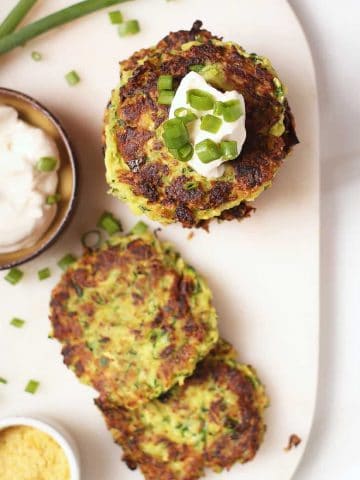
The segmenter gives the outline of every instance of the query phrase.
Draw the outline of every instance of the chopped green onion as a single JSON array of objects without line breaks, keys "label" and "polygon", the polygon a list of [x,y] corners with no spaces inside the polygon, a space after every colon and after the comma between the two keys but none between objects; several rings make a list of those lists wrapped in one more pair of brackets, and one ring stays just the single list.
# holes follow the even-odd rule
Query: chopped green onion
[{"label": "chopped green onion", "polygon": [[243,114],[242,108],[239,100],[228,100],[230,101],[223,102],[223,117],[226,122],[233,122],[239,119]]},{"label": "chopped green onion", "polygon": [[192,71],[197,72],[197,73],[201,71],[205,66],[206,65],[200,64],[197,64],[189,66],[189,70]]},{"label": "chopped green onion", "polygon": [[220,143],[220,147],[221,153],[225,160],[232,160],[238,157],[238,146],[236,141],[227,140],[229,141],[227,141],[223,141]]},{"label": "chopped green onion", "polygon": [[133,234],[138,235],[140,235],[144,233],[148,230],[148,226],[142,221],[138,221],[131,230],[130,232]]},{"label": "chopped green onion", "polygon": [[123,21],[123,17],[122,13],[118,10],[110,12],[108,14],[111,24],[121,24]]},{"label": "chopped green onion", "polygon": [[164,129],[163,138],[167,148],[172,149],[179,149],[189,143],[189,135],[185,125],[181,119],[177,118],[173,118],[164,122]]},{"label": "chopped green onion", "polygon": [[19,0],[15,6],[10,12],[5,19],[0,25],[0,37],[3,37],[13,32],[29,11],[36,2],[38,0]]},{"label": "chopped green onion", "polygon": [[210,94],[200,89],[191,89],[187,91],[187,102],[195,109],[202,111],[204,111],[212,109],[214,105],[214,97]]},{"label": "chopped green onion", "polygon": [[89,231],[84,233],[81,238],[82,245],[86,248],[93,250],[93,249],[97,249],[101,244],[102,238],[101,234],[99,230],[91,230]]},{"label": "chopped green onion", "polygon": [[76,258],[71,254],[66,254],[65,256],[60,259],[57,263],[57,264],[64,272],[68,267],[68,266],[75,262],[76,260]]},{"label": "chopped green onion", "polygon": [[219,101],[216,101],[214,105],[214,107],[213,111],[214,115],[218,115],[219,116],[223,114],[223,102]]},{"label": "chopped green onion", "polygon": [[210,114],[204,115],[201,119],[200,129],[214,134],[218,132],[221,126],[222,122],[223,121],[219,118]]},{"label": "chopped green onion", "polygon": [[37,161],[36,166],[36,167],[39,171],[46,172],[54,171],[57,166],[58,162],[56,158],[52,157],[42,157]]},{"label": "chopped green onion", "polygon": [[139,20],[133,19],[120,24],[118,28],[118,32],[119,36],[123,37],[136,34],[140,31],[140,26],[138,21]]},{"label": "chopped green onion", "polygon": [[49,268],[42,268],[44,269],[40,269],[37,273],[38,273],[38,279],[41,281],[46,279],[50,277],[51,276],[51,272]]},{"label": "chopped green onion", "polygon": [[187,162],[188,161],[192,158],[194,149],[193,150],[193,146],[189,143],[178,149],[170,149],[170,153],[171,153],[179,160],[183,162]]},{"label": "chopped green onion", "polygon": [[179,118],[186,124],[191,122],[197,119],[198,118],[195,113],[194,113],[190,110],[186,108],[180,107],[181,108],[177,108],[174,113],[175,115],[175,117]]},{"label": "chopped green onion", "polygon": [[54,194],[47,196],[46,200],[46,204],[49,205],[53,205],[59,202],[61,198],[61,196],[58,192],[57,194]]},{"label": "chopped green onion", "polygon": [[110,235],[112,235],[123,230],[120,221],[119,221],[114,217],[112,213],[108,212],[104,212],[100,218],[97,224],[98,227],[103,229],[104,230]]},{"label": "chopped green onion", "polygon": [[209,139],[205,139],[197,144],[195,147],[195,150],[201,162],[206,163],[219,159],[221,156],[221,152],[219,146],[213,141]]},{"label": "chopped green onion", "polygon": [[75,70],[73,70],[69,72],[65,75],[66,82],[67,81],[70,86],[74,86],[80,82],[80,78],[78,74]]},{"label": "chopped green onion", "polygon": [[173,99],[175,95],[175,92],[171,90],[161,90],[159,93],[158,99],[158,103],[164,105],[171,105]]},{"label": "chopped green onion", "polygon": [[25,388],[25,392],[32,394],[35,394],[38,389],[38,388],[40,384],[38,381],[34,380],[30,379],[32,380],[29,380]]},{"label": "chopped green onion", "polygon": [[184,184],[184,189],[186,190],[190,190],[194,189],[198,187],[199,183],[195,181],[191,181]]},{"label": "chopped green onion", "polygon": [[8,383],[6,379],[2,377],[0,377],[0,383],[3,384],[7,384]]},{"label": "chopped green onion", "polygon": [[14,318],[10,321],[10,325],[11,325],[17,328],[22,328],[25,323],[25,321],[19,318]]},{"label": "chopped green onion", "polygon": [[6,281],[7,281],[13,285],[16,285],[22,278],[24,274],[21,270],[15,267],[15,268],[10,269],[6,276],[4,277]]},{"label": "chopped green onion", "polygon": [[76,19],[97,10],[117,4],[122,3],[128,0],[85,0],[63,9],[40,19],[23,27],[15,32],[9,34],[0,39],[0,55],[24,44],[33,38],[54,28]]},{"label": "chopped green onion", "polygon": [[41,53],[37,51],[33,51],[31,54],[32,59],[35,61],[41,61],[42,59],[42,55]]},{"label": "chopped green onion", "polygon": [[158,90],[172,90],[173,86],[173,79],[172,75],[160,75],[157,82],[157,86]]}]

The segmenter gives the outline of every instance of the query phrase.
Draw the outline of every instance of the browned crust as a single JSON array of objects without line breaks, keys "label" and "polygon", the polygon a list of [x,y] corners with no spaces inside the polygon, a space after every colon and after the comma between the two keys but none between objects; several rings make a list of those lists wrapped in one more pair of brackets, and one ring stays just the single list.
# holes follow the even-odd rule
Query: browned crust
[{"label": "browned crust", "polygon": [[[102,412],[115,440],[123,449],[124,454],[123,459],[132,470],[139,466],[146,480],[196,480],[204,474],[204,468],[211,468],[216,471],[230,467],[237,461],[244,463],[252,459],[255,455],[261,443],[265,429],[262,417],[262,408],[258,404],[254,387],[250,380],[238,369],[222,359],[222,355],[230,355],[226,349],[221,353],[221,348],[214,356],[210,355],[198,365],[194,375],[186,379],[183,386],[175,388],[156,401],[160,410],[162,405],[172,405],[174,413],[187,407],[182,402],[187,389],[192,386],[197,386],[201,389],[202,385],[209,379],[226,390],[235,394],[238,399],[237,409],[227,413],[232,416],[223,415],[227,404],[220,398],[212,404],[208,416],[208,420],[220,426],[221,430],[216,436],[206,440],[202,449],[196,448],[189,442],[179,444],[171,440],[166,434],[154,433],[148,430],[144,425],[141,419],[144,409],[130,411],[99,399],[95,402]],[[168,461],[162,461],[144,452],[142,445],[150,441],[154,445],[160,443],[165,446],[168,454]],[[175,471],[173,467],[173,462],[181,462],[181,468]]]},{"label": "browned crust", "polygon": [[[116,132],[118,150],[129,167],[129,171],[119,171],[118,180],[129,185],[134,193],[145,198],[150,209],[152,204],[162,205],[162,215],[173,221],[179,221],[186,227],[195,226],[197,222],[195,212],[199,210],[215,209],[227,202],[252,194],[261,186],[270,182],[293,145],[298,143],[294,126],[294,122],[289,105],[285,102],[285,121],[286,131],[282,136],[276,137],[268,133],[270,129],[280,118],[282,111],[282,106],[274,96],[273,74],[257,63],[252,56],[248,58],[241,55],[235,47],[214,45],[210,40],[215,38],[207,31],[201,29],[201,22],[197,21],[190,31],[173,32],[158,43],[152,54],[150,49],[137,52],[128,60],[121,63],[123,69],[134,69],[132,76],[119,92],[121,101],[117,114],[121,122]],[[233,170],[233,179],[227,183],[220,179],[200,184],[189,193],[181,185],[192,176],[187,174],[171,179],[171,185],[164,186],[160,174],[155,182],[151,170],[152,158],[147,154],[148,142],[153,139],[155,129],[168,118],[168,107],[157,103],[157,80],[160,74],[172,74],[176,86],[188,72],[192,64],[220,63],[223,67],[227,84],[244,95],[247,111],[246,120],[247,138],[240,156],[230,163]],[[200,38],[204,43],[194,46],[189,50],[181,52],[181,44]],[[157,169],[169,163],[171,156],[164,148],[161,164],[157,159]],[[143,128],[142,117],[150,112],[154,126]],[[138,59],[147,57],[143,65],[137,66]],[[153,149],[161,148],[161,141],[157,140]],[[171,54],[173,49],[180,50],[175,54]],[[161,171],[162,176],[169,172]]]},{"label": "browned crust", "polygon": [[[151,308],[158,308],[148,317],[148,323],[144,323],[141,318],[134,318],[134,329],[128,332],[134,339],[153,342],[153,328],[167,335],[168,344],[160,354],[162,361],[158,361],[157,378],[157,387],[162,386],[160,393],[174,385],[178,374],[191,373],[193,369],[193,362],[197,359],[199,346],[209,341],[209,326],[204,319],[196,316],[190,303],[193,293],[197,287],[197,275],[192,271],[178,271],[176,264],[161,259],[155,245],[149,242],[149,239],[137,238],[127,242],[126,237],[124,242],[119,245],[105,247],[99,251],[87,251],[77,263],[68,269],[52,292],[50,307],[50,318],[53,328],[53,335],[63,344],[62,353],[66,364],[86,383],[91,383],[100,393],[102,397],[111,399],[132,408],[156,396],[156,391],[147,383],[143,383],[132,392],[131,388],[137,381],[137,368],[126,369],[130,361],[139,362],[136,357],[126,357],[122,355],[121,340],[117,346],[102,334],[114,320],[117,325],[122,317],[115,313],[112,318],[106,317],[103,324],[98,325],[99,317],[95,317],[102,305],[113,302],[117,295],[130,295],[134,306],[146,305],[149,292],[156,291],[165,275],[170,283],[166,302],[156,305],[151,304]],[[95,354],[88,342],[87,330],[92,331],[92,336],[101,347],[97,347],[99,352]],[[119,362],[101,363],[104,352],[112,358],[113,354],[118,355]],[[103,287],[110,274],[113,279],[113,286],[104,293]],[[126,282],[127,292],[123,291],[120,282]],[[70,308],[69,303],[75,299],[77,305]],[[95,321],[98,326],[96,332],[91,328]],[[215,313],[209,303],[209,315]],[[133,280],[133,272],[140,274]],[[128,389],[126,393],[122,393],[124,385]],[[146,366],[139,365],[142,369]]]}]

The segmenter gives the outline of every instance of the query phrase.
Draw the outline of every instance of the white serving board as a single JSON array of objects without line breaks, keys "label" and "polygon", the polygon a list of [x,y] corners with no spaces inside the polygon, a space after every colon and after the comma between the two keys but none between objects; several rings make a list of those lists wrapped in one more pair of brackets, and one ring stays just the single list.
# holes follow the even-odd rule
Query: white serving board
[{"label": "white serving board", "polygon": [[[257,213],[246,221],[211,225],[211,232],[196,231],[193,240],[187,240],[189,232],[176,225],[162,230],[162,237],[173,241],[185,257],[206,276],[214,292],[215,302],[219,312],[221,333],[237,347],[241,359],[256,366],[272,400],[266,415],[268,430],[264,443],[255,461],[219,475],[208,473],[208,479],[290,480],[302,455],[310,432],[316,394],[318,354],[319,184],[317,97],[312,59],[301,27],[285,0],[223,0],[219,2],[204,0],[137,0],[120,6],[126,18],[138,18],[142,26],[141,34],[127,39],[118,38],[115,26],[110,26],[105,10],[45,35],[26,46],[0,58],[0,85],[20,90],[35,97],[59,116],[74,142],[81,167],[80,204],[72,224],[53,248],[24,267],[26,274],[22,282],[14,288],[0,278],[0,375],[10,380],[7,386],[0,385],[0,416],[19,414],[54,419],[70,431],[80,447],[84,480],[141,480],[141,472],[130,472],[120,460],[120,449],[114,445],[99,413],[93,404],[94,390],[80,384],[75,376],[63,366],[58,342],[49,340],[48,303],[50,290],[61,275],[55,263],[66,252],[80,253],[79,238],[83,232],[93,227],[102,211],[109,208],[121,217],[126,228],[137,220],[126,207],[107,195],[100,143],[102,114],[111,90],[118,81],[118,60],[125,58],[137,49],[154,44],[170,30],[190,28],[194,20],[199,19],[215,34],[237,41],[247,49],[270,57],[289,90],[289,100],[296,117],[298,134],[301,142],[279,173],[273,187],[256,200]],[[33,19],[70,4],[72,0],[51,0],[37,4],[29,18]],[[71,88],[65,83],[64,74],[75,68],[82,78],[81,85]],[[285,454],[283,450],[291,433],[296,433],[304,440],[297,449]],[[40,379],[41,387],[34,397],[22,391],[29,378]],[[36,276],[37,269],[50,265],[54,274],[51,279],[39,283]],[[13,315],[26,319],[26,325],[21,331],[8,325]],[[0,10],[1,18],[13,5],[15,0],[2,0]],[[34,49],[43,53],[43,61],[35,63],[29,56]]]}]

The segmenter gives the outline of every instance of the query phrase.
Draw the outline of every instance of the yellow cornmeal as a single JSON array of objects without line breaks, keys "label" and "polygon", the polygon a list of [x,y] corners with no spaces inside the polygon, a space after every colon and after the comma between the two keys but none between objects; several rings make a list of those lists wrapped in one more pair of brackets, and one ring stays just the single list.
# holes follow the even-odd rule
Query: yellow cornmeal
[{"label": "yellow cornmeal", "polygon": [[45,433],[35,428],[28,426],[13,426],[0,431],[0,480],[70,480],[70,471],[68,461],[63,450],[57,442]]}]

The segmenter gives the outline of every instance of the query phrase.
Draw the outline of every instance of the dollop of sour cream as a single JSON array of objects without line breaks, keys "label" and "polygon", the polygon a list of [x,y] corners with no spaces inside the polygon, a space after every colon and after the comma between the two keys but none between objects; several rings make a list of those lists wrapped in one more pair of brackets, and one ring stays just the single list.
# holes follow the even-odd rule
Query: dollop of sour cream
[{"label": "dollop of sour cream", "polygon": [[59,153],[53,140],[41,129],[34,127],[19,119],[17,111],[9,106],[0,105],[0,253],[13,251],[32,246],[46,231],[54,218],[57,208],[56,204],[46,205],[47,196],[55,194],[58,182],[57,168],[49,172],[42,172],[35,166],[41,157],[50,157],[59,158]]},{"label": "dollop of sour cream", "polygon": [[[189,72],[182,80],[176,92],[170,107],[169,118],[170,119],[175,117],[175,111],[179,108],[186,108],[194,113],[198,116],[209,113],[215,115],[212,111],[199,112],[190,106],[187,102],[187,91],[191,89],[200,89],[212,95],[216,101],[225,102],[231,100],[239,100],[242,108],[243,114],[239,119],[233,122],[227,122],[223,121],[220,128],[217,133],[211,133],[200,128],[201,119],[199,118],[187,125],[191,142],[194,145],[206,139],[209,139],[217,143],[226,140],[232,140],[237,142],[239,155],[246,138],[246,134],[245,121],[246,117],[245,102],[243,96],[235,91],[227,91],[223,93],[206,82],[202,76],[195,72]],[[222,176],[224,172],[224,168],[223,164],[226,160],[222,157],[208,163],[203,163],[197,155],[194,148],[194,153],[188,164],[198,173],[203,176],[210,178],[217,178]]]}]

